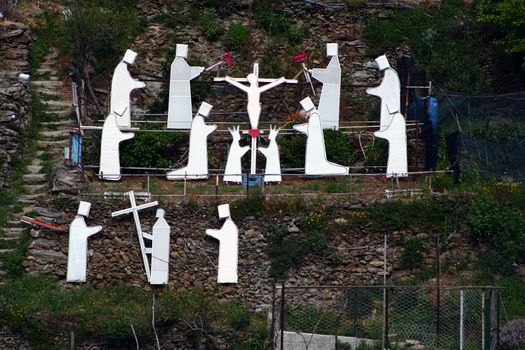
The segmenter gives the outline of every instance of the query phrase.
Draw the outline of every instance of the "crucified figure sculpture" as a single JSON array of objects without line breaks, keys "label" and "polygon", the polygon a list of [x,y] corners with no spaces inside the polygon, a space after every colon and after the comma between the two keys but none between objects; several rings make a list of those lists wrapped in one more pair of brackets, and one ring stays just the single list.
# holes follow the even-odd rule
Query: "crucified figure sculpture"
[{"label": "crucified figure sculpture", "polygon": [[[232,78],[228,76],[224,78],[215,78],[214,81],[224,81],[247,93],[248,102],[247,105],[247,110],[250,121],[251,129],[249,133],[251,137],[251,174],[255,174],[256,170],[255,166],[256,164],[257,137],[260,133],[258,126],[261,111],[260,94],[283,83],[289,83],[296,84],[298,80],[288,80],[283,77],[276,79],[259,78],[259,68],[258,63],[254,63],[253,73],[248,74],[247,78]],[[259,87],[259,83],[268,83],[265,85]],[[248,85],[241,84],[243,83],[248,83]]]}]

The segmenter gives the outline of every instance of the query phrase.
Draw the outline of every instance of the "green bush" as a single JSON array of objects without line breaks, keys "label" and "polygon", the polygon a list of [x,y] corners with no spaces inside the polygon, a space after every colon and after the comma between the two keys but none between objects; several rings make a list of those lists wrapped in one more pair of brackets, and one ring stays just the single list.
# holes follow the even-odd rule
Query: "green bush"
[{"label": "green bush", "polygon": [[525,220],[522,212],[517,208],[510,206],[500,204],[490,193],[479,193],[471,200],[466,217],[467,224],[472,238],[478,241],[488,243],[495,247],[498,252],[503,256],[514,261],[523,260],[525,252]]},{"label": "green bush", "polygon": [[201,30],[203,34],[206,39],[212,41],[216,40],[224,34],[225,29],[222,21],[218,17],[216,12],[213,8],[209,10],[206,10],[202,12],[199,18],[199,22]]},{"label": "green bush", "polygon": [[428,249],[425,243],[421,239],[417,238],[411,238],[405,240],[402,244],[402,252],[400,260],[401,267],[407,269],[414,269],[419,266],[425,253]]},{"label": "green bush", "polygon": [[317,255],[322,255],[326,249],[327,248],[326,237],[324,233],[320,230],[310,230],[312,231],[308,231],[307,236],[308,243],[310,247],[311,250]]},{"label": "green bush", "polygon": [[282,168],[304,168],[304,162],[306,146],[306,138],[300,135],[294,135],[284,138],[284,137],[279,140],[279,146]]},{"label": "green bush", "polygon": [[250,34],[249,29],[239,22],[235,22],[230,25],[223,39],[223,43],[226,49],[232,50],[245,51],[248,44],[250,40]]},{"label": "green bush", "polygon": [[278,226],[272,233],[269,238],[269,256],[271,259],[271,265],[269,273],[272,278],[280,280],[286,278],[288,269],[298,266],[302,263],[304,257],[309,251],[309,246],[304,244],[304,240],[289,234],[287,228],[283,226]]},{"label": "green bush", "polygon": [[[183,135],[179,133],[140,132],[136,134],[134,138],[121,144],[121,160],[122,166],[129,167],[154,167],[167,168],[175,161],[179,159],[175,159],[173,149],[178,142],[182,141]],[[156,127],[150,125],[142,129],[153,129]]]},{"label": "green bush", "polygon": [[244,218],[248,216],[257,216],[263,214],[265,207],[265,200],[261,192],[257,189],[250,189],[246,197],[235,201],[230,204],[231,213],[233,219],[240,219]]},{"label": "green bush", "polygon": [[308,36],[309,32],[309,27],[304,25],[300,26],[294,25],[290,17],[275,11],[270,7],[263,6],[256,9],[255,14],[255,22],[261,27],[268,31],[272,35],[283,38],[286,38],[290,43],[299,44],[302,39]]}]

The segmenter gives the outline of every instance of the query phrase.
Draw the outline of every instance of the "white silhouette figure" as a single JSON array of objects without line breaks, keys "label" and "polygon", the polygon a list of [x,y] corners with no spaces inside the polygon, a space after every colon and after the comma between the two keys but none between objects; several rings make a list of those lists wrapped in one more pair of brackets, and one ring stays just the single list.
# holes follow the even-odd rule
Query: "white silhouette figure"
[{"label": "white silhouette figure", "polygon": [[388,158],[386,174],[386,178],[395,177],[408,177],[407,152],[406,123],[404,116],[400,113],[394,113],[392,116],[392,120],[389,126],[383,130],[381,130],[374,132],[374,136],[388,140],[389,145],[388,154]]},{"label": "white silhouette figure", "polygon": [[294,129],[302,133],[307,135],[305,162],[305,175],[344,175],[349,173],[349,168],[328,161],[326,155],[324,136],[323,130],[321,124],[321,117],[310,98],[308,97],[299,102],[302,107],[309,115],[308,123],[299,124],[293,126]]},{"label": "white silhouette figure", "polygon": [[102,226],[98,226],[88,227],[84,218],[89,216],[91,205],[92,203],[81,201],[75,218],[70,226],[69,233],[68,255],[67,276],[67,282],[86,282],[87,266],[87,261],[88,257],[87,253],[88,243],[88,238],[102,230]]},{"label": "white silhouette figure", "polygon": [[385,55],[377,57],[375,61],[380,71],[384,71],[384,77],[379,86],[373,88],[369,88],[366,90],[367,94],[380,97],[381,101],[380,124],[380,130],[383,130],[389,126],[395,113],[399,112],[401,107],[400,104],[400,81],[397,72],[391,68]]},{"label": "white silhouette figure", "polygon": [[186,61],[188,50],[188,45],[182,44],[176,44],[176,56],[171,65],[170,78],[169,100],[168,109],[168,119],[167,128],[174,129],[189,129],[192,124],[192,105],[190,81],[198,76],[204,71],[205,67],[189,66]]},{"label": "white silhouette figure", "polygon": [[146,252],[151,254],[151,265],[150,284],[156,285],[157,284],[167,284],[169,275],[169,265],[170,243],[170,228],[164,217],[165,213],[164,209],[157,209],[156,214],[157,220],[153,227],[153,231],[152,235],[145,233],[142,234],[144,238],[152,241],[152,248],[146,248]]},{"label": "white silhouette figure", "polygon": [[276,128],[270,127],[269,137],[270,142],[267,148],[260,147],[258,148],[261,153],[265,156],[266,160],[264,182],[282,182],[279,149],[276,139],[280,129]]},{"label": "white silhouette figure", "polygon": [[230,147],[224,176],[223,181],[225,182],[229,182],[242,183],[242,172],[241,159],[243,156],[250,148],[249,146],[240,146],[240,137],[239,126],[228,129],[233,137],[232,142]]},{"label": "white silhouette figure", "polygon": [[122,61],[115,68],[112,80],[110,104],[110,110],[113,111],[119,106],[126,106],[126,110],[121,117],[117,119],[117,125],[121,128],[131,128],[131,118],[130,113],[131,109],[130,102],[130,95],[133,90],[146,87],[144,83],[132,78],[128,70],[128,65],[134,64],[137,54],[131,50],[127,50]]},{"label": "white silhouette figure", "polygon": [[237,283],[238,279],[237,273],[238,265],[238,228],[230,217],[229,204],[218,205],[219,219],[226,219],[220,230],[207,229],[205,234],[219,240],[219,253],[218,274],[217,283]]},{"label": "white silhouette figure", "polygon": [[310,71],[313,78],[323,83],[318,109],[321,117],[321,121],[323,129],[338,129],[339,125],[340,101],[341,77],[341,69],[338,56],[338,44],[334,43],[329,43],[327,46],[327,57],[331,57],[331,60],[326,68],[315,68]]},{"label": "white silhouette figure", "polygon": [[226,76],[224,80],[230,84],[247,93],[248,103],[246,104],[252,130],[257,130],[261,111],[260,94],[287,81],[284,77],[277,79],[265,79],[263,80],[269,83],[259,88],[259,81],[263,81],[258,78],[258,66],[257,62],[254,66],[254,72],[249,74],[246,79],[249,85],[242,84],[238,81],[245,81],[245,79],[237,79]]},{"label": "white silhouette figure", "polygon": [[207,118],[213,106],[203,101],[195,117],[192,122],[190,137],[188,159],[188,164],[186,167],[167,172],[167,180],[197,179],[204,179],[208,178],[208,162],[207,139],[208,135],[212,133],[217,127],[217,125],[207,125],[204,118]]},{"label": "white silhouette figure", "polygon": [[124,114],[128,107],[121,106],[117,106],[115,110],[109,114],[104,123],[103,127],[101,143],[101,148],[99,170],[99,177],[104,180],[117,181],[121,179],[120,170],[120,161],[119,146],[120,142],[130,139],[134,137],[134,133],[125,133],[120,130],[117,124],[117,120]]}]

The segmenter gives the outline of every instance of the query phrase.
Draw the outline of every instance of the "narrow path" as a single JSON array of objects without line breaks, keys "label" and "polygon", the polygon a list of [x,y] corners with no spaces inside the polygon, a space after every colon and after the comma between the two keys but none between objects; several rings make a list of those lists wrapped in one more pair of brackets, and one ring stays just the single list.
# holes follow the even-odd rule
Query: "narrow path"
[{"label": "narrow path", "polygon": [[37,142],[38,149],[32,159],[31,164],[27,167],[22,179],[26,193],[18,198],[18,203],[12,203],[17,207],[22,207],[22,210],[14,214],[7,226],[0,228],[0,275],[0,284],[5,278],[7,273],[4,269],[4,254],[13,251],[16,244],[23,235],[26,228],[21,226],[18,220],[21,215],[34,214],[48,220],[53,220],[53,213],[44,207],[39,206],[39,202],[47,196],[51,187],[49,176],[51,171],[63,160],[64,150],[69,144],[69,131],[74,125],[74,121],[71,117],[72,113],[71,99],[63,92],[67,90],[60,80],[58,72],[53,63],[59,58],[55,51],[47,55],[43,64],[33,76],[32,86],[34,91],[39,94],[41,100],[45,106],[45,122],[40,123],[40,130]]}]

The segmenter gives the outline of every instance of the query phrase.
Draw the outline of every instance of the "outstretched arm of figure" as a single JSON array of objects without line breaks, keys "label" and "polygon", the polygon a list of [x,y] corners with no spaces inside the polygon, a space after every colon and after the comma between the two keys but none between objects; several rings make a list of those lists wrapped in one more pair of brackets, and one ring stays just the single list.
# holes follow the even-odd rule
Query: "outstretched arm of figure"
[{"label": "outstretched arm of figure", "polygon": [[210,236],[216,239],[220,240],[220,236],[221,230],[209,229],[206,230],[206,235]]},{"label": "outstretched arm of figure", "polygon": [[261,93],[279,85],[285,82],[287,80],[283,77],[282,77],[272,82],[267,84],[259,88],[259,90]]},{"label": "outstretched arm of figure", "polygon": [[121,137],[120,141],[129,140],[127,139],[132,139],[134,137],[134,133],[127,133],[121,132]]},{"label": "outstretched arm of figure", "polygon": [[204,67],[192,66],[190,68],[190,80],[196,78],[198,76],[203,72],[205,68]]},{"label": "outstretched arm of figure", "polygon": [[321,82],[327,80],[329,73],[327,68],[314,68],[310,70],[312,77]]},{"label": "outstretched arm of figure", "polygon": [[142,235],[145,239],[152,240],[153,240],[153,236],[154,235],[143,232]]},{"label": "outstretched arm of figure", "polygon": [[101,231],[102,230],[102,226],[98,225],[100,226],[86,227],[86,237],[89,237]]},{"label": "outstretched arm of figure", "polygon": [[248,91],[248,87],[234,80],[228,76],[226,76],[225,79],[225,81],[234,86],[242,90],[243,91],[247,92]]},{"label": "outstretched arm of figure", "polygon": [[143,88],[146,86],[145,83],[138,80],[134,80],[135,87],[136,89]]}]

